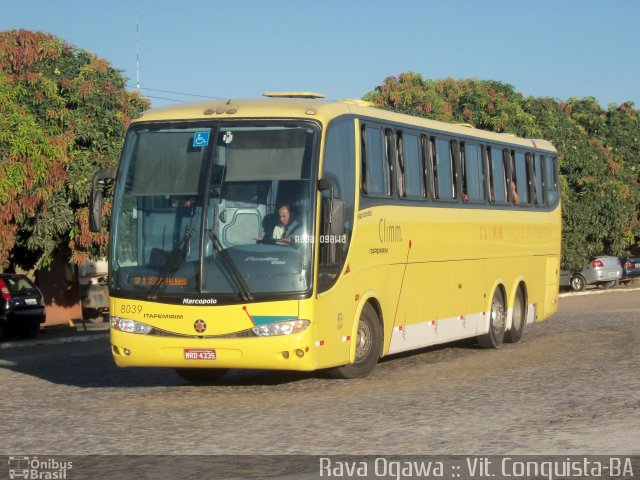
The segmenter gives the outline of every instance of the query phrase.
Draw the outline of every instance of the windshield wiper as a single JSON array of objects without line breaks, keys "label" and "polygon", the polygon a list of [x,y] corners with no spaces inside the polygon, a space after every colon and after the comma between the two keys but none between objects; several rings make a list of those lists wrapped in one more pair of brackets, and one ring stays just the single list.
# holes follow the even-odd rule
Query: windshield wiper
[{"label": "windshield wiper", "polygon": [[184,236],[178,248],[173,251],[162,269],[159,273],[155,284],[147,297],[150,300],[155,300],[160,290],[164,285],[164,281],[170,272],[171,273],[175,270],[190,247],[190,242],[196,230],[192,228],[187,228]]},{"label": "windshield wiper", "polygon": [[216,252],[222,261],[223,265],[229,274],[236,288],[244,301],[253,301],[253,297],[241,274],[227,252],[222,246],[217,236],[212,229],[207,230],[207,231],[211,239]]}]

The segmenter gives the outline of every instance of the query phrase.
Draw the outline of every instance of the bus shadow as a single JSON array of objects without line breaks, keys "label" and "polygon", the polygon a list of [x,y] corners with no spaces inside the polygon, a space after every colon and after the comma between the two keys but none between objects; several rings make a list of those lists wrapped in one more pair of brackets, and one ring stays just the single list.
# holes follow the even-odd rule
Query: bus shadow
[{"label": "bus shadow", "polygon": [[68,357],[52,356],[25,359],[19,358],[4,359],[0,361],[0,368],[55,384],[83,388],[152,387],[178,385],[182,382],[172,369],[160,368],[138,369],[120,369],[114,365],[111,357],[99,354],[86,363],[70,361]]},{"label": "bus shadow", "polygon": [[65,351],[46,351],[38,346],[13,351],[4,350],[0,359],[0,383],[11,381],[3,378],[2,369],[56,384],[82,388],[139,388],[197,386],[243,387],[252,386],[273,386],[284,385],[322,377],[324,372],[307,372],[260,370],[231,370],[219,381],[201,385],[196,385],[182,378],[171,368],[120,368],[116,366],[108,350],[93,347],[90,352],[72,349]]},{"label": "bus shadow", "polygon": [[183,379],[171,368],[149,368],[121,369],[106,364],[112,360],[107,358],[104,366],[94,369],[86,367],[79,368],[71,367],[60,370],[53,370],[50,363],[31,363],[27,365],[6,365],[6,362],[0,362],[0,367],[16,373],[29,376],[55,384],[83,388],[143,388],[192,386],[197,387],[210,387],[215,386],[226,387],[273,386],[284,385],[321,377],[317,374],[302,372],[254,371],[256,372],[232,371],[219,381],[210,383],[194,384]]},{"label": "bus shadow", "polygon": [[[130,388],[175,387],[191,386],[198,387],[216,386],[225,387],[279,386],[315,380],[324,381],[330,380],[337,381],[325,370],[309,372],[266,370],[230,370],[221,380],[202,384],[194,384],[182,378],[171,368],[120,368],[116,366],[108,349],[94,348],[89,351],[61,351],[42,354],[38,348],[5,355],[0,361],[1,368],[56,384],[85,388]],[[481,349],[473,339],[469,339],[386,356],[380,360],[379,368],[401,368],[407,360],[419,357],[422,364],[426,353],[430,363],[442,361],[450,353],[455,356],[462,350],[476,350]]]}]

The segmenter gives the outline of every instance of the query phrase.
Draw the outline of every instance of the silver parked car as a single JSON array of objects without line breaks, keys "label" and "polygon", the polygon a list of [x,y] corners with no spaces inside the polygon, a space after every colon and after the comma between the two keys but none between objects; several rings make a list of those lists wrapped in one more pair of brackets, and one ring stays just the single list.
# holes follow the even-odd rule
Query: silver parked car
[{"label": "silver parked car", "polygon": [[604,288],[610,288],[616,285],[622,276],[622,268],[619,258],[611,256],[598,256],[591,261],[581,270],[562,270],[560,273],[560,286],[570,287],[573,291],[581,291],[585,289],[587,285],[595,284]]}]

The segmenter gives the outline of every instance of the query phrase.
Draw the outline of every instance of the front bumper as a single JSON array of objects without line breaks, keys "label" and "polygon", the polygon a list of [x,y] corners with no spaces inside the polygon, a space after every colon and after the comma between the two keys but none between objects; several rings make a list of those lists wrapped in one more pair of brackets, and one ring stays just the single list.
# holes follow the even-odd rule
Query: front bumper
[{"label": "front bumper", "polygon": [[[317,369],[316,348],[313,341],[312,326],[303,332],[296,334],[268,337],[228,338],[171,337],[126,333],[112,329],[110,333],[112,354],[115,362],[119,367],[129,367],[133,366],[146,367],[201,368],[267,369],[309,371]],[[185,360],[185,349],[215,350],[215,360]]]}]

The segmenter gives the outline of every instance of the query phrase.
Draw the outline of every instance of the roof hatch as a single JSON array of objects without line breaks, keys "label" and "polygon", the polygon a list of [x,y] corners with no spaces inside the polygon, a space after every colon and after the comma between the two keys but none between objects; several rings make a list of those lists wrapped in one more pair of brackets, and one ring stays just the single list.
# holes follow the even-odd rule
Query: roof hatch
[{"label": "roof hatch", "polygon": [[375,105],[371,102],[365,100],[348,98],[349,99],[343,99],[339,100],[340,102],[351,105],[355,105],[363,107],[374,107]]}]

